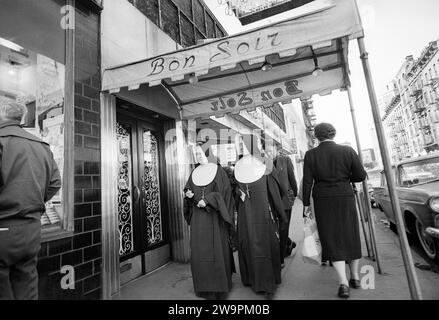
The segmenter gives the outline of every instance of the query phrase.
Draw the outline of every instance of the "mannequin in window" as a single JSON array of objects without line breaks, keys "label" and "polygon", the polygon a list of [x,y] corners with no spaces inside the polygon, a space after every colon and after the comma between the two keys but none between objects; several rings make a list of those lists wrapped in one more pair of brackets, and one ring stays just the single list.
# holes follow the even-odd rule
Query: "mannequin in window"
[{"label": "mannequin in window", "polygon": [[209,149],[208,158],[200,146],[195,146],[194,151],[195,160],[198,164],[191,174],[184,190],[185,195],[184,206],[184,217],[190,226],[191,236],[190,242],[191,248],[191,269],[193,278],[194,290],[197,296],[209,299],[225,299],[232,286],[232,274],[235,270],[232,251],[229,240],[231,231],[234,227],[233,214],[233,205],[232,192],[228,176],[213,156]]},{"label": "mannequin in window", "polygon": [[277,285],[281,283],[281,265],[278,226],[278,221],[286,221],[285,211],[283,206],[279,182],[271,162],[266,160],[262,155],[262,145],[259,138],[254,135],[245,135],[237,139],[238,152],[241,156],[240,160],[236,163],[234,173],[238,189],[237,209],[238,213],[237,229],[238,239],[238,251],[240,270],[242,283],[246,286],[251,286],[254,292],[264,294],[267,299],[272,299]]}]

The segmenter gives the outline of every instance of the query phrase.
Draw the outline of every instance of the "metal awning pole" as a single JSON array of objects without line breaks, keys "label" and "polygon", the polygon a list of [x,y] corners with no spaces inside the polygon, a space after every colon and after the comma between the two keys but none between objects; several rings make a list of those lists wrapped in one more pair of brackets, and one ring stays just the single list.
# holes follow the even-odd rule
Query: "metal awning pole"
[{"label": "metal awning pole", "polygon": [[[377,263],[378,273],[383,274],[382,269],[380,261],[377,247],[375,227],[372,217],[372,211],[370,203],[369,190],[367,180],[362,182],[365,203],[360,210],[365,208],[364,213],[368,223],[369,229],[369,236],[371,243],[373,257]],[[360,140],[358,129],[356,114],[352,97],[351,89],[348,85],[347,90],[350,108],[355,135],[359,158],[363,165],[363,157],[361,151],[362,150]]]},{"label": "metal awning pole", "polygon": [[364,37],[358,38],[358,44],[367,86],[370,102],[378,139],[385,175],[387,180],[387,184],[392,207],[395,217],[397,227],[401,250],[411,296],[413,300],[422,300],[422,294],[416,273],[414,267],[413,260],[407,237],[406,230],[398,201],[394,178],[392,174],[392,168],[383,127],[380,117],[379,109],[371,72],[368,58],[368,54],[365,47]]},{"label": "metal awning pole", "polygon": [[[363,233],[367,249],[368,255],[368,257],[375,261],[373,251],[369,242],[369,237],[371,237],[367,235],[366,228],[366,223],[360,199],[358,193],[358,191],[354,183],[353,184],[358,212],[359,218],[361,222]],[[369,231],[370,233],[370,228]]]}]

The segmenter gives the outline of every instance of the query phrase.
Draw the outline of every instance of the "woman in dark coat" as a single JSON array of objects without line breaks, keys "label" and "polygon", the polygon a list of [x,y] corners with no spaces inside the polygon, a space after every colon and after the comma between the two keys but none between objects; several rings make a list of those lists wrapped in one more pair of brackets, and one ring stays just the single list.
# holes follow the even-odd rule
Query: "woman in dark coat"
[{"label": "woman in dark coat", "polygon": [[[235,270],[234,261],[229,239],[234,226],[233,215],[233,203],[232,192],[229,177],[222,167],[215,162],[208,162],[200,147],[198,147],[198,157],[205,160],[198,161],[200,165],[192,172],[185,187],[184,216],[190,227],[191,235],[190,239],[191,251],[191,266],[195,295],[208,299],[225,299],[232,286],[232,274]],[[211,178],[204,183],[197,183],[196,171],[204,166],[208,169],[204,173],[214,170]]]},{"label": "woman in dark coat", "polygon": [[[333,140],[337,131],[331,124],[321,123],[315,127],[315,135],[320,143],[318,147],[308,151],[305,155],[303,185],[303,203],[305,207],[310,207],[311,189],[314,203],[314,211],[322,248],[322,261],[331,261],[338,274],[340,287],[338,292],[339,296],[345,298],[349,297],[349,285],[354,288],[360,288],[358,269],[359,260],[362,256],[359,228],[359,223],[356,210],[355,198],[351,183],[363,181],[367,175],[356,152],[350,147],[336,144]],[[345,265],[346,260],[350,267],[350,281],[347,280]]]}]

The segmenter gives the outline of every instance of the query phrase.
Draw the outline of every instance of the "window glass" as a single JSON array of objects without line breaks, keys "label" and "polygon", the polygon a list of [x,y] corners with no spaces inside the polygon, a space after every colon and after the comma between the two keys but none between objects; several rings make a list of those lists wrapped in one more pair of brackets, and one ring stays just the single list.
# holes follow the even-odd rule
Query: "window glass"
[{"label": "window glass", "polygon": [[[65,31],[61,27],[61,8],[64,2],[56,0],[4,0],[0,12],[0,99],[11,99],[27,106],[28,112],[23,124],[27,131],[49,143],[62,178],[64,169],[64,111],[65,89]],[[46,204],[46,211],[42,217],[41,222],[44,227],[60,226],[63,218],[62,197],[62,188],[50,202]]]},{"label": "window glass", "polygon": [[404,165],[399,168],[400,181],[403,186],[412,186],[435,181],[439,181],[439,156],[434,158],[428,159]]}]

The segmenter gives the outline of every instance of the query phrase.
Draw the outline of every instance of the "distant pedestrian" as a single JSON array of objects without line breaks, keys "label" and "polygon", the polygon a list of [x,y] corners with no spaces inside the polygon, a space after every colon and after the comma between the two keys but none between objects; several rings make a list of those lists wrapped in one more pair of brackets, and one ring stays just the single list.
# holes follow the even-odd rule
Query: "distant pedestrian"
[{"label": "distant pedestrian", "polygon": [[45,211],[45,204],[57,193],[61,186],[61,181],[59,172],[48,144],[24,130],[20,124],[25,115],[27,110],[25,106],[11,101],[0,101],[0,299],[7,300],[17,299],[22,300],[38,300],[38,288],[37,257],[40,249],[41,229],[40,217]]},{"label": "distant pedestrian", "polygon": [[285,190],[282,194],[282,200],[287,220],[279,225],[280,248],[281,256],[281,263],[284,267],[284,258],[290,256],[296,245],[289,236],[290,225],[291,221],[292,208],[298,193],[298,189],[294,171],[294,167],[290,157],[281,154],[281,146],[274,144],[267,147],[267,152],[273,160],[273,166],[277,169],[279,181],[282,190]]},{"label": "distant pedestrian", "polygon": [[[331,261],[338,275],[340,284],[338,293],[339,297],[345,298],[349,297],[349,285],[354,288],[360,288],[360,284],[358,270],[359,260],[362,256],[361,245],[354,193],[351,184],[353,182],[362,182],[366,177],[366,173],[355,151],[350,147],[339,145],[333,141],[337,131],[331,124],[321,123],[315,127],[315,136],[320,142],[319,146],[305,153],[303,187],[303,205],[309,208],[310,204],[311,189],[314,203],[314,211],[322,248],[322,261]],[[350,281],[346,278],[345,261],[348,261],[350,268]]]}]

